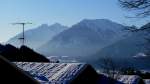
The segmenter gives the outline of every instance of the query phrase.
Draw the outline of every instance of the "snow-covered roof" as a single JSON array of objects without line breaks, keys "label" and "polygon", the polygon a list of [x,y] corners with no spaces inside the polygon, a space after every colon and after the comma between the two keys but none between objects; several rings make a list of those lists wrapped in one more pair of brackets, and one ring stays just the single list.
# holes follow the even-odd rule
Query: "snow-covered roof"
[{"label": "snow-covered roof", "polygon": [[120,75],[117,80],[123,83],[128,84],[139,84],[139,83],[141,79],[142,78],[136,75]]},{"label": "snow-covered roof", "polygon": [[85,68],[86,64],[78,63],[45,63],[29,62],[15,62],[15,63],[17,66],[18,67],[22,69],[30,74],[37,80],[40,82],[46,84],[44,83],[64,84],[71,82],[72,78],[73,80],[81,70]]},{"label": "snow-covered roof", "polygon": [[150,79],[144,79],[145,84],[150,84]]},{"label": "snow-covered roof", "polygon": [[149,56],[144,53],[139,53],[134,56],[132,57],[137,58],[142,58],[147,57]]}]

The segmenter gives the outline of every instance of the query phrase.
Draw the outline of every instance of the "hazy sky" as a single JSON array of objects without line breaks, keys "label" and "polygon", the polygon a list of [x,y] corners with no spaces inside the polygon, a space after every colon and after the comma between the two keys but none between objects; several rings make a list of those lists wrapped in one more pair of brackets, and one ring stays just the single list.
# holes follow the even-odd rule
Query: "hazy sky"
[{"label": "hazy sky", "polygon": [[21,26],[15,26],[11,25],[11,23],[18,22],[30,22],[34,23],[26,28],[27,29],[34,28],[42,24],[52,24],[56,22],[60,23],[64,25],[70,26],[78,22],[83,19],[105,19],[103,18],[109,19],[116,22],[127,25],[132,25],[130,24],[138,25],[138,26],[145,23],[147,21],[145,20],[138,20],[125,18],[126,15],[128,15],[128,12],[124,10],[121,9],[118,4],[117,0],[0,0],[0,42],[4,42],[8,40],[8,39],[21,32]]}]

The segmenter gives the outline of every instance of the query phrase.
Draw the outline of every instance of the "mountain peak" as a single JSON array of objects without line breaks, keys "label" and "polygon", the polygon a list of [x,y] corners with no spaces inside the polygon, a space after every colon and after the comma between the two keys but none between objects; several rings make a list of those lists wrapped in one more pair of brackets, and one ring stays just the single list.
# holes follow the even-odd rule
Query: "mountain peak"
[{"label": "mountain peak", "polygon": [[103,22],[101,21],[106,22],[113,22],[111,20],[105,19],[84,19],[80,22],[101,22],[99,21]]},{"label": "mountain peak", "polygon": [[49,26],[48,24],[41,24],[40,27],[43,28],[56,27],[66,27],[59,23],[55,23]]},{"label": "mountain peak", "polygon": [[48,24],[41,24],[40,27],[45,28],[49,27],[48,26]]},{"label": "mountain peak", "polygon": [[[114,22],[108,19],[83,19],[82,21],[79,22],[79,24],[82,24],[82,25],[97,25],[100,24],[104,26],[108,26],[108,24],[110,25],[110,24],[118,24],[119,23]],[[119,25],[121,25],[119,24]]]},{"label": "mountain peak", "polygon": [[59,23],[55,23],[50,26],[54,27],[58,27],[63,26],[63,25]]},{"label": "mountain peak", "polygon": [[121,31],[124,27],[124,26],[118,23],[112,21],[108,19],[84,19],[78,23],[72,26],[81,26],[85,28],[86,25],[87,28],[91,28],[96,30],[97,32],[97,29],[104,30],[111,30],[118,31],[119,29],[119,32],[121,28]]}]

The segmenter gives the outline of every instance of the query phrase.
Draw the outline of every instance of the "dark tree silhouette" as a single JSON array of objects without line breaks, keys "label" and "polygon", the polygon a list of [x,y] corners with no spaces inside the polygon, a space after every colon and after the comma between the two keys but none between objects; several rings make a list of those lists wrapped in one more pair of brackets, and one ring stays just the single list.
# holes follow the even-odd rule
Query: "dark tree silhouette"
[{"label": "dark tree silhouette", "polygon": [[26,46],[22,46],[19,48],[17,48],[9,44],[3,45],[0,44],[0,55],[1,55],[8,60],[12,62],[20,62],[18,61],[23,62],[50,62],[49,59],[48,59],[42,55],[34,51]]},{"label": "dark tree silhouette", "polygon": [[108,76],[109,77],[115,79],[117,78],[117,75],[120,75],[115,72],[117,71],[119,67],[114,60],[110,57],[103,57],[105,58],[101,58],[100,61],[100,65],[103,70],[103,72],[107,74]]},{"label": "dark tree silhouette", "polygon": [[126,9],[129,10],[133,10],[137,11],[136,14],[136,16],[141,17],[146,17],[150,16],[150,0],[118,0],[120,4],[121,7]]}]

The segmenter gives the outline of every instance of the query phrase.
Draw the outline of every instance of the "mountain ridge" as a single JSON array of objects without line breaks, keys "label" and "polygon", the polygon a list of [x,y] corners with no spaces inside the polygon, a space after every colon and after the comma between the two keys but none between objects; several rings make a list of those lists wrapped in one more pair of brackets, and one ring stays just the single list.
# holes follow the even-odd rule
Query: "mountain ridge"
[{"label": "mountain ridge", "polygon": [[[51,53],[51,55],[71,55],[71,53],[74,53],[75,56],[79,55],[84,52],[85,53],[87,54],[90,50],[92,51],[93,49],[96,50],[99,48],[104,47],[103,45],[105,45],[117,40],[121,38],[123,38],[123,34],[125,34],[123,30],[125,26],[122,25],[117,23],[116,24],[113,22],[109,20],[100,19],[93,20],[85,19],[87,20],[83,20],[78,23],[74,25],[70,28],[62,32],[55,36],[49,41],[41,47],[41,50],[40,47],[37,51],[41,53],[47,55],[44,53],[48,52]],[[45,52],[43,50],[50,50]],[[53,52],[58,54],[52,54],[53,53]],[[68,52],[68,54],[64,54],[67,52]],[[78,51],[79,52],[74,52],[74,51]],[[62,51],[65,50],[66,48],[66,51]],[[59,54],[57,53],[62,52]],[[46,48],[49,47],[51,48]],[[102,21],[104,20],[104,22]],[[81,49],[81,53],[80,51]],[[78,53],[80,54],[77,54]]]},{"label": "mountain ridge", "polygon": [[[25,43],[28,47],[36,49],[37,48],[41,45],[45,43],[45,42],[49,40],[54,36],[59,33],[68,28],[67,26],[64,26],[58,23],[55,23],[49,26],[48,24],[43,24],[33,29],[32,29],[25,31],[25,36],[26,40],[25,38]],[[22,33],[19,34],[7,41],[7,43],[9,43],[17,47],[20,47],[21,45],[21,41],[18,40],[18,38],[22,37]]]}]

